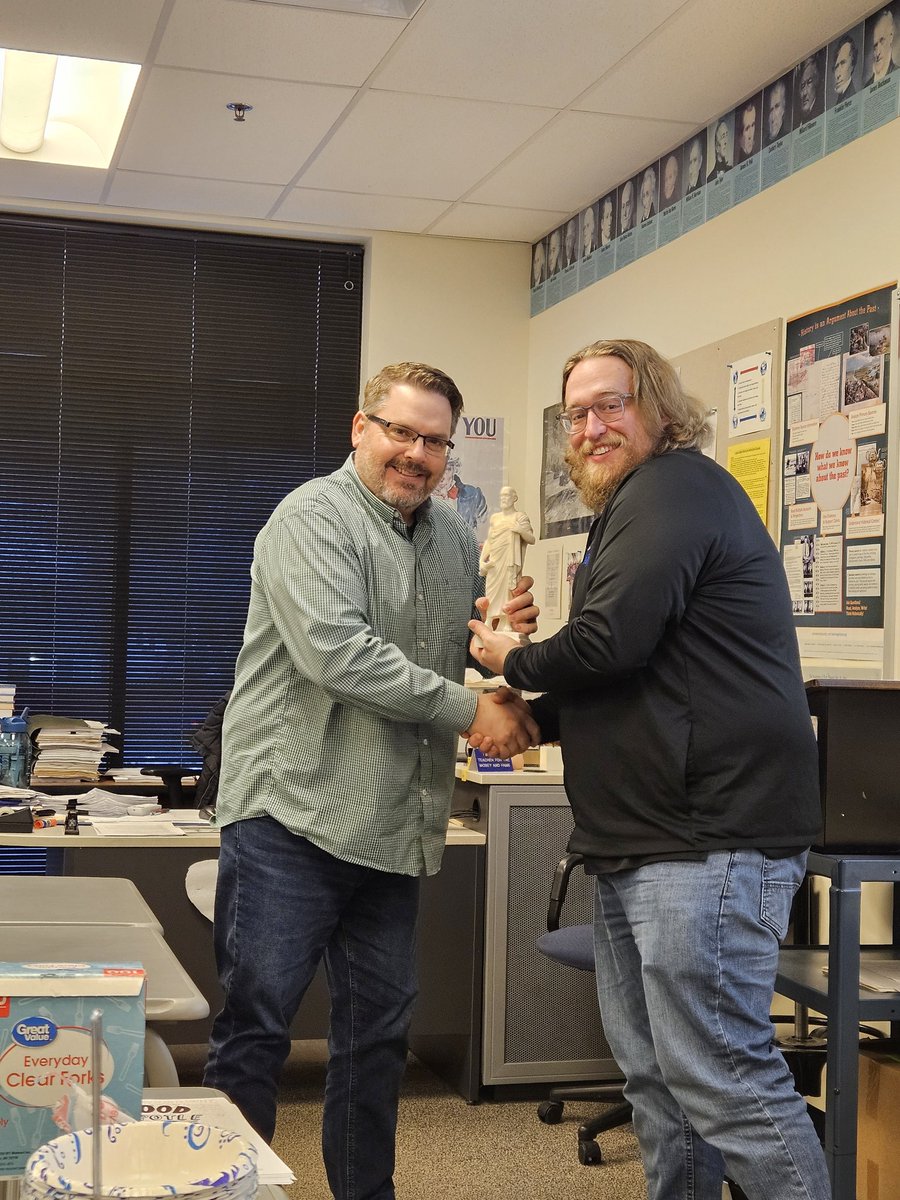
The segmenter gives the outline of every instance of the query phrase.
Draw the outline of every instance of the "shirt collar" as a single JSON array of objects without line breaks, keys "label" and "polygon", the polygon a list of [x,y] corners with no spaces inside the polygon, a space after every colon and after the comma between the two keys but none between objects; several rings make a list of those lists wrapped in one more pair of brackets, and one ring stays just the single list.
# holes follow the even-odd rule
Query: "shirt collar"
[{"label": "shirt collar", "polygon": [[429,496],[415,511],[413,524],[408,526],[399,511],[376,496],[370,490],[361,480],[355,467],[354,454],[351,452],[339,472],[358,493],[362,501],[376,518],[392,526],[405,536],[410,537],[416,525],[425,522],[430,524],[432,513],[432,501]]}]

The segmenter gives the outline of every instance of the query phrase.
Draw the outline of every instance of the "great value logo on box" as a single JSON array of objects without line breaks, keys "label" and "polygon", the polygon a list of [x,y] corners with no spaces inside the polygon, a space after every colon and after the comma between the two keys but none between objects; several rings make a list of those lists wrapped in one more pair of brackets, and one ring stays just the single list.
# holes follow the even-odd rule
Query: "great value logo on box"
[{"label": "great value logo on box", "polygon": [[95,1068],[91,1046],[91,1015],[97,1010],[103,1019],[100,1070],[103,1121],[115,1119],[120,1113],[139,1119],[142,1095],[145,1016],[145,972],[140,964],[30,962],[26,963],[0,963],[0,1176],[21,1173],[30,1154],[39,1146],[65,1132],[91,1125],[91,1095]]}]

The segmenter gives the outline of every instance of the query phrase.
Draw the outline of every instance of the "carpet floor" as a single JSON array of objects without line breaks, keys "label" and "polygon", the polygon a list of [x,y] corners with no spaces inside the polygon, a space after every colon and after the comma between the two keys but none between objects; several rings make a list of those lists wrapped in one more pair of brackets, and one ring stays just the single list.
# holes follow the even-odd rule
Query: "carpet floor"
[{"label": "carpet floor", "polygon": [[[603,1164],[585,1167],[578,1163],[576,1133],[579,1124],[599,1112],[598,1104],[567,1102],[561,1124],[549,1127],[537,1119],[535,1102],[501,1101],[470,1105],[414,1058],[410,1059],[400,1105],[395,1178],[397,1197],[406,1200],[646,1200],[646,1187],[634,1137],[629,1126],[600,1134]],[[285,1189],[291,1200],[331,1200],[320,1156],[321,1106],[324,1084],[324,1043],[297,1042],[282,1076],[274,1149],[296,1175],[297,1183]],[[173,1045],[172,1050],[183,1086],[199,1085],[205,1048]]]}]

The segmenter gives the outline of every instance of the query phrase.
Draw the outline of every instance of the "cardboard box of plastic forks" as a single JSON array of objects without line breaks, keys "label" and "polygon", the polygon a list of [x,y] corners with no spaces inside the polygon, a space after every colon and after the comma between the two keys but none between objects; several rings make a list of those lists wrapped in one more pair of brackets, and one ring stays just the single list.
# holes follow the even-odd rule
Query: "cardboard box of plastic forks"
[{"label": "cardboard box of plastic forks", "polygon": [[145,1015],[145,972],[140,964],[65,963],[57,962],[0,963],[0,1177],[21,1174],[29,1155],[39,1146],[65,1132],[92,1125],[92,1090],[95,1068],[92,1051],[92,1019],[95,1011],[101,1013],[100,1071],[103,1121],[115,1120],[121,1113],[139,1120],[142,1094]]}]

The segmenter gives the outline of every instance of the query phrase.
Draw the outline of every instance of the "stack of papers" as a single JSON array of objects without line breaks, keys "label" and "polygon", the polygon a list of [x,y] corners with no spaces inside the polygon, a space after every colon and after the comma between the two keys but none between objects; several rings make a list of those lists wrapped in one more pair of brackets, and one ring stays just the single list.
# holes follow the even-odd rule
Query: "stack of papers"
[{"label": "stack of papers", "polygon": [[120,753],[108,740],[118,733],[100,721],[59,717],[46,714],[32,714],[29,718],[28,727],[37,755],[32,771],[32,782],[35,787],[61,779],[99,780],[103,761],[108,755]]},{"label": "stack of papers", "polygon": [[[860,988],[864,990],[886,993],[900,992],[900,960],[893,958],[885,959],[867,958],[860,964],[859,980]],[[823,969],[823,974],[828,975],[829,971],[827,965]]]},{"label": "stack of papers", "polygon": [[7,785],[0,785],[0,803],[24,803],[34,801],[38,801],[43,802],[47,797],[31,788],[18,788]]},{"label": "stack of papers", "polygon": [[13,716],[15,692],[15,685],[11,684],[0,684],[0,718],[5,717]]},{"label": "stack of papers", "polygon": [[[118,818],[128,816],[129,809],[136,805],[146,806],[153,803],[144,795],[135,794],[113,793],[96,787],[84,792],[71,794],[77,801],[77,808],[80,815]],[[46,806],[54,808],[57,813],[65,812],[70,794],[47,796]]]}]

